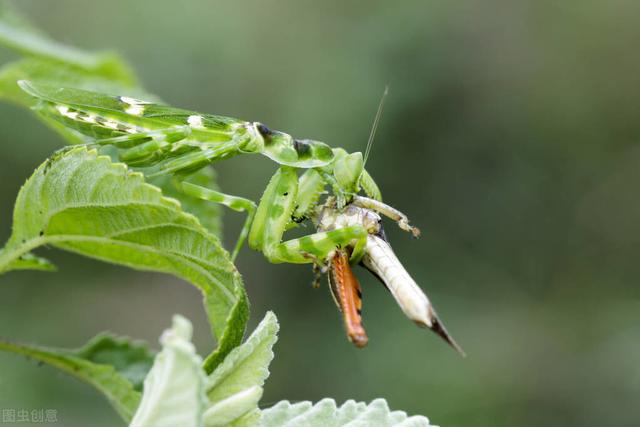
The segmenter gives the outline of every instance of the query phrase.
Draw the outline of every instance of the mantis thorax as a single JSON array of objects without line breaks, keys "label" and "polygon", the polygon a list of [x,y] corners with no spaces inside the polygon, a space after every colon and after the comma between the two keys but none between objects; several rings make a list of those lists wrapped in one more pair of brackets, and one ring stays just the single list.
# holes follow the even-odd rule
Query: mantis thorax
[{"label": "mantis thorax", "polygon": [[252,125],[258,134],[257,143],[262,142],[262,153],[276,162],[283,165],[299,168],[312,168],[326,166],[334,160],[334,154],[331,148],[324,143],[317,141],[306,139],[297,139],[286,133],[272,130],[262,123],[254,122]]}]

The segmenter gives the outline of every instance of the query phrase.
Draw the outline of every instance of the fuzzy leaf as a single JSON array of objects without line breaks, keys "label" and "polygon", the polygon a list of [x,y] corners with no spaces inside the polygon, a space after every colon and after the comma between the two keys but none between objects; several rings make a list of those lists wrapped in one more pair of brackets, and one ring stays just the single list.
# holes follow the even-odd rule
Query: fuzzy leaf
[{"label": "fuzzy leaf", "polygon": [[[59,154],[39,167],[22,188],[15,205],[12,234],[6,246],[0,252],[0,273],[16,268],[15,261],[41,245],[51,245],[90,257],[135,268],[169,273],[189,281],[202,291],[206,310],[214,333],[220,339],[217,362],[241,341],[248,315],[248,305],[241,278],[218,239],[206,230],[195,217],[183,211],[178,201],[163,196],[160,189],[145,182],[142,175],[128,170],[125,165],[112,163],[108,157],[78,147]],[[215,364],[209,364],[208,369],[213,370]]]},{"label": "fuzzy leaf", "polygon": [[262,394],[262,387],[269,374],[268,367],[273,357],[272,348],[277,339],[277,333],[279,328],[276,317],[272,312],[268,312],[247,341],[229,353],[225,359],[210,376],[207,391],[207,396],[211,403],[205,414],[205,422],[206,426],[225,425],[246,415],[256,410],[258,402]]},{"label": "fuzzy leaf", "polygon": [[157,356],[153,366],[144,382],[144,391],[140,405],[131,422],[130,427],[202,427],[202,416],[206,403],[206,398],[204,393],[206,377],[201,367],[202,361],[200,357],[196,355],[194,346],[191,342],[192,326],[188,319],[175,315],[173,321],[173,325],[171,329],[164,332],[161,341],[163,349]]},{"label": "fuzzy leaf", "polygon": [[226,426],[242,417],[248,413],[256,410],[259,401],[263,393],[262,387],[258,386],[253,386],[234,394],[225,399],[219,401],[208,407],[204,415],[204,424],[208,427]]},{"label": "fuzzy leaf", "polygon": [[385,399],[377,399],[368,404],[351,400],[338,407],[333,399],[324,399],[314,405],[310,402],[291,403],[287,401],[281,401],[272,407],[262,411],[262,427],[288,427],[301,426],[312,427],[316,426],[329,427],[347,426],[352,427],[433,427],[426,417],[420,416],[408,417],[406,413],[401,411],[390,411]]},{"label": "fuzzy leaf", "polygon": [[260,422],[261,418],[261,411],[257,408],[247,413],[241,417],[228,424],[229,427],[250,427],[261,426]]},{"label": "fuzzy leaf", "polygon": [[132,342],[125,338],[118,338],[106,335],[102,335],[95,338],[83,348],[78,350],[71,350],[51,348],[0,341],[0,350],[20,354],[47,364],[63,371],[91,385],[104,394],[116,411],[126,420],[130,420],[134,413],[140,401],[140,394],[131,380],[137,378],[137,373],[149,368],[152,360],[150,352],[140,344]]},{"label": "fuzzy leaf", "polygon": [[115,336],[109,333],[103,333],[91,339],[84,347],[73,351],[73,355],[97,364],[113,366],[116,371],[130,382],[131,382],[135,390],[142,391],[142,383],[153,363],[154,355],[145,343],[138,341],[134,341],[128,338]]}]

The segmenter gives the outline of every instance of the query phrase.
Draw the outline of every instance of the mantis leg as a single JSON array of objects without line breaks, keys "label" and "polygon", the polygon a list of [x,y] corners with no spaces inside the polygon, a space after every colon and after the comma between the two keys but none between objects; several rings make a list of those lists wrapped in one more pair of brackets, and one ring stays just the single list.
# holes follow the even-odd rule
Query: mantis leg
[{"label": "mantis leg", "polygon": [[234,262],[249,232],[256,210],[256,204],[251,200],[236,196],[229,195],[200,186],[189,182],[175,180],[175,186],[183,193],[196,198],[221,204],[239,212],[243,211],[247,213],[247,217],[244,223],[239,236],[232,253],[232,260]]},{"label": "mantis leg", "polygon": [[326,183],[319,172],[314,169],[309,169],[300,176],[298,183],[298,194],[296,198],[296,206],[292,215],[292,222],[287,227],[287,229],[292,228],[311,216],[314,212],[320,197],[323,194]]},{"label": "mantis leg", "polygon": [[375,211],[397,222],[400,228],[411,233],[416,238],[420,236],[420,230],[416,227],[409,225],[409,221],[406,215],[394,208],[380,201],[365,197],[359,196],[355,196],[353,203],[357,206]]},{"label": "mantis leg", "polygon": [[363,247],[366,242],[367,232],[362,226],[357,225],[329,231],[316,233],[303,237],[282,242],[283,235],[297,205],[298,195],[298,178],[294,168],[283,166],[272,177],[261,199],[249,236],[249,244],[252,248],[262,252],[271,262],[276,263],[286,262],[291,263],[301,263],[324,262],[337,248],[349,246],[355,241],[356,246]]},{"label": "mantis leg", "polygon": [[366,230],[361,226],[356,225],[329,231],[316,233],[299,238],[290,240],[277,244],[265,248],[265,254],[270,261],[276,263],[282,262],[293,263],[301,263],[322,262],[332,255],[336,249],[348,246],[355,240],[359,243],[365,241],[367,234]]},{"label": "mantis leg", "polygon": [[107,138],[97,139],[88,145],[99,146],[113,146],[119,149],[119,160],[132,165],[148,163],[154,156],[160,154],[175,142],[185,139],[190,135],[191,129],[187,126],[178,126],[165,129],[144,131]]},{"label": "mantis leg", "polygon": [[382,202],[382,198],[381,193],[377,185],[371,176],[366,169],[363,169],[360,179],[360,185],[364,191],[367,196],[377,201]]},{"label": "mantis leg", "polygon": [[175,142],[185,138],[192,132],[189,126],[176,126],[165,129],[144,131],[107,138],[97,139],[95,140],[95,144],[100,145],[111,145],[125,149],[138,146],[140,142],[147,139],[158,140],[164,140],[168,142]]}]

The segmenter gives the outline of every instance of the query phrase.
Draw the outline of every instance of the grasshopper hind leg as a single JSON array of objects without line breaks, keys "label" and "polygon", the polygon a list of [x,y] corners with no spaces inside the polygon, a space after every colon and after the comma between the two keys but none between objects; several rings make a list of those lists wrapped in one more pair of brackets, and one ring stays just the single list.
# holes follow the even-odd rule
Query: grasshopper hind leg
[{"label": "grasshopper hind leg", "polygon": [[349,256],[345,250],[337,250],[330,262],[329,271],[329,282],[331,293],[342,315],[345,328],[349,341],[359,348],[365,347],[368,342],[368,337],[362,323],[361,311],[362,309],[362,291],[359,283],[352,271],[349,262]]}]

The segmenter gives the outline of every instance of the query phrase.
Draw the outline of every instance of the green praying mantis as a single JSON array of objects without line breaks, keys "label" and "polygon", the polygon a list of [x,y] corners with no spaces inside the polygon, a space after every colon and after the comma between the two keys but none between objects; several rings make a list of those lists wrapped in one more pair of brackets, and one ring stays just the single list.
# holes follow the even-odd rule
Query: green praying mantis
[{"label": "green praying mantis", "polygon": [[[120,160],[148,176],[171,175],[176,189],[189,196],[221,204],[235,211],[245,212],[247,216],[232,253],[232,259],[236,258],[245,241],[254,249],[261,252],[272,263],[313,264],[320,273],[329,270],[336,255],[347,256],[348,265],[362,264],[376,275],[389,289],[407,316],[421,326],[431,328],[453,346],[461,351],[439,321],[430,302],[396,258],[384,235],[380,214],[394,220],[401,228],[418,238],[420,231],[409,224],[407,216],[383,202],[379,188],[365,168],[366,156],[359,152],[349,153],[341,148],[332,148],[319,141],[294,138],[288,134],[270,129],[263,124],[185,110],[124,96],[114,96],[72,88],[61,88],[35,82],[19,81],[20,87],[38,101],[33,109],[51,123],[72,132],[88,145],[116,147]],[[212,163],[239,155],[254,153],[265,155],[279,165],[257,205],[252,200],[220,192],[188,182],[189,175]],[[284,241],[285,232],[310,219],[317,227],[316,233]],[[321,198],[328,186],[332,194],[321,202]],[[333,283],[332,289],[343,289]]]}]

